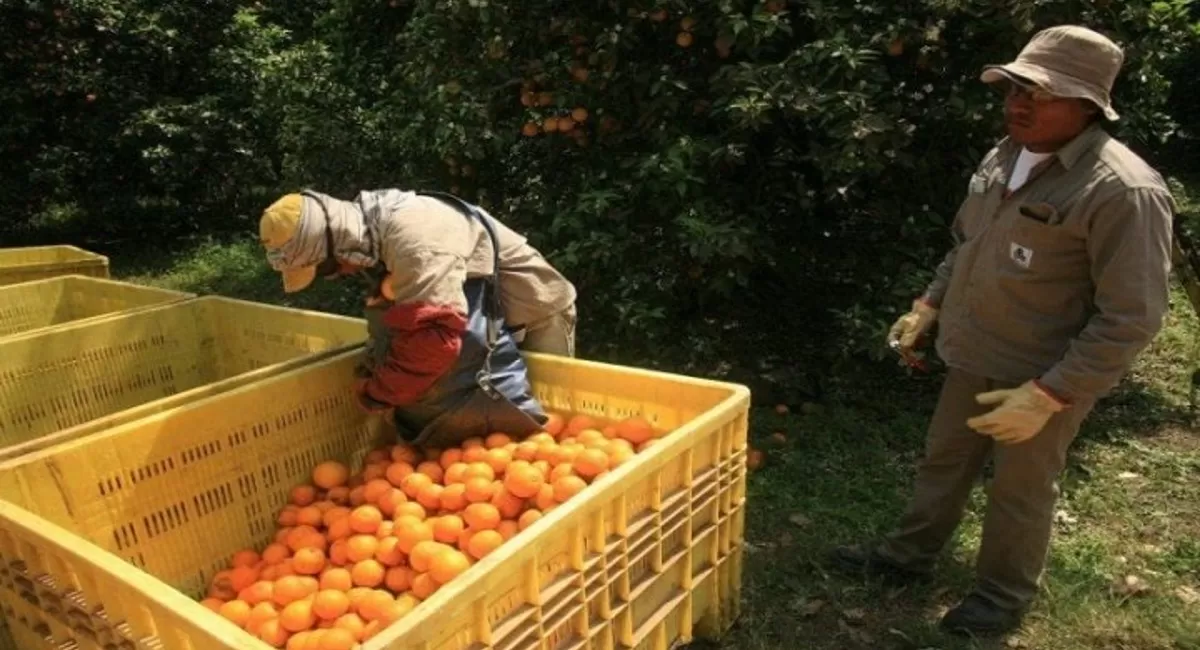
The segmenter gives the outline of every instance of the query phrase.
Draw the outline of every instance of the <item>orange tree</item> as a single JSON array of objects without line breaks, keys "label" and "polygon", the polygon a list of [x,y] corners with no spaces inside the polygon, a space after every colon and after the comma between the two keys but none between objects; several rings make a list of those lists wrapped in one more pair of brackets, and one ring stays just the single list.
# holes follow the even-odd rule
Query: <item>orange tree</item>
[{"label": "orange tree", "polygon": [[[367,182],[445,188],[476,198],[528,233],[580,287],[586,334],[644,361],[646,350],[681,349],[706,362],[739,350],[763,356],[801,354],[821,364],[863,351],[879,354],[882,328],[923,286],[948,243],[946,228],[971,170],[999,134],[1000,98],[977,80],[982,64],[1009,60],[1036,29],[1065,20],[1095,25],[1126,45],[1129,60],[1118,91],[1124,116],[1119,133],[1148,155],[1172,133],[1174,120],[1163,111],[1169,87],[1161,69],[1192,40],[1185,2],[926,0],[907,2],[749,0],[501,3],[485,0],[391,3],[336,0],[325,28],[340,35],[334,54],[337,77],[365,113],[372,144],[335,152]],[[328,140],[314,133],[315,147],[322,147],[322,165],[330,165]],[[387,15],[402,16],[403,28],[379,29]]]},{"label": "orange tree", "polygon": [[193,234],[251,236],[256,213],[276,193],[307,185],[345,196],[367,187],[393,186],[458,190],[524,231],[579,285],[584,351],[641,364],[694,362],[706,373],[733,356],[762,363],[754,369],[796,364],[823,374],[829,363],[865,352],[881,354],[882,330],[921,288],[948,244],[947,226],[973,167],[999,134],[1000,97],[977,81],[982,64],[1009,60],[1036,29],[1059,22],[1081,22],[1104,30],[1126,46],[1129,60],[1117,90],[1122,115],[1119,134],[1153,159],[1191,106],[1173,93],[1167,71],[1193,84],[1187,51],[1196,52],[1195,17],[1186,0],[914,0],[900,3],[860,0],[644,0],[640,2],[435,0],[23,0],[0,8],[4,78],[27,81],[2,87],[0,189],[17,212],[0,231],[0,241],[36,241],[44,223],[77,217],[72,236],[174,237]]}]

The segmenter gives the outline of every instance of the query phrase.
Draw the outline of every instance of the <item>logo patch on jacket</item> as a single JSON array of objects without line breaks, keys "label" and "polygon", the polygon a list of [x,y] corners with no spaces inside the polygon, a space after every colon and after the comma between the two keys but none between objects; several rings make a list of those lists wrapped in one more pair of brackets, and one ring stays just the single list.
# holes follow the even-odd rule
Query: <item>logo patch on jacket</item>
[{"label": "logo patch on jacket", "polygon": [[1029,268],[1034,254],[1032,250],[1013,241],[1010,245],[1010,258],[1017,264],[1023,268]]}]

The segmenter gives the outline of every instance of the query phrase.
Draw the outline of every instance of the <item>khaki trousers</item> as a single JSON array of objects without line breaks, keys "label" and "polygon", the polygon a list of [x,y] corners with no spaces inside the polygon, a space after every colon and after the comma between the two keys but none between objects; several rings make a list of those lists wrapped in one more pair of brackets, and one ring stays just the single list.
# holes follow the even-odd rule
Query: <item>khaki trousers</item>
[{"label": "khaki trousers", "polygon": [[528,324],[520,330],[518,346],[523,350],[571,357],[575,357],[575,331],[577,319],[576,308],[573,304],[564,310]]},{"label": "khaki trousers", "polygon": [[961,521],[972,487],[990,453],[995,471],[987,491],[987,503],[976,567],[976,593],[1004,608],[1024,608],[1034,599],[1046,561],[1058,492],[1057,478],[1065,465],[1068,448],[1094,403],[1077,404],[1053,416],[1041,432],[1027,442],[1005,446],[968,428],[966,420],[993,408],[977,405],[975,394],[1013,386],[952,369],[948,373],[928,431],[925,454],[919,466],[913,498],[895,530],[886,538],[879,551],[891,560],[917,570],[928,570]]}]

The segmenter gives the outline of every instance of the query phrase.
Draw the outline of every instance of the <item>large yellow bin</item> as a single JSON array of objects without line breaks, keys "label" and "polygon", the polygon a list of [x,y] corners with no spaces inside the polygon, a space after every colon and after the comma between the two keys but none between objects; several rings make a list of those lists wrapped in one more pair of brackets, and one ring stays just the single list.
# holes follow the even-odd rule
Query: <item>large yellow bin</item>
[{"label": "large yellow bin", "polygon": [[0,249],[0,285],[12,284],[66,275],[81,275],[103,278],[109,278],[109,261],[107,257],[69,245],[46,246]]},{"label": "large yellow bin", "polygon": [[194,298],[194,294],[111,280],[78,275],[72,275],[15,284],[0,286],[0,341],[10,335],[37,333],[62,324],[90,321],[96,318]]},{"label": "large yellow bin", "polygon": [[[388,432],[378,419],[364,416],[345,387],[361,352],[349,352],[93,435],[0,464],[0,598],[17,642],[27,650],[49,650],[76,642],[82,647],[168,648],[172,650],[267,650],[267,646],[195,601],[236,550],[262,547],[274,536],[276,514],[293,486],[306,481],[314,464],[331,457],[356,465]],[[532,353],[529,357],[535,393],[550,410],[618,419],[640,413],[669,435],[521,533],[366,644],[362,650],[543,650],[564,648],[664,650],[694,639],[719,636],[738,615],[741,579],[749,392],[742,386]]]},{"label": "large yellow bin", "polygon": [[223,391],[314,360],[315,356],[360,346],[368,337],[365,320],[336,315],[210,296],[86,322],[62,325],[41,333],[11,336],[0,341],[0,460],[75,438],[202,397]]}]

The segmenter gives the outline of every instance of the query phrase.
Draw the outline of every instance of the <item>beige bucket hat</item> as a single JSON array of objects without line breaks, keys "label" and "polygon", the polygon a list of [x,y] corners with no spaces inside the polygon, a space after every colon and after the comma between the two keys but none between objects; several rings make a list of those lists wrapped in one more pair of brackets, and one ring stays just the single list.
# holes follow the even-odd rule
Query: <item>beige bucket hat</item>
[{"label": "beige bucket hat", "polygon": [[991,83],[1007,79],[1023,83],[1032,82],[1042,89],[1058,97],[1087,99],[1096,104],[1110,121],[1115,121],[1120,117],[1112,106],[1110,95],[1114,81],[1124,61],[1124,52],[1112,40],[1088,28],[1075,25],[1061,25],[1044,29],[1034,35],[1012,63],[986,65],[981,75],[982,82]]}]

